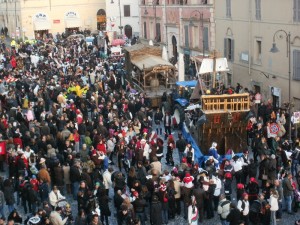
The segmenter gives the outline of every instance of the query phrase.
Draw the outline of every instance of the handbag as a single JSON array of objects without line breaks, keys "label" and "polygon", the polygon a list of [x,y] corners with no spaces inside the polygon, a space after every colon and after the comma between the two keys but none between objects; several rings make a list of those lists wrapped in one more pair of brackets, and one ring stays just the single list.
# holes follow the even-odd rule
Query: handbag
[{"label": "handbag", "polygon": [[268,175],[265,174],[265,170],[264,169],[264,174],[262,176],[262,180],[268,180]]}]

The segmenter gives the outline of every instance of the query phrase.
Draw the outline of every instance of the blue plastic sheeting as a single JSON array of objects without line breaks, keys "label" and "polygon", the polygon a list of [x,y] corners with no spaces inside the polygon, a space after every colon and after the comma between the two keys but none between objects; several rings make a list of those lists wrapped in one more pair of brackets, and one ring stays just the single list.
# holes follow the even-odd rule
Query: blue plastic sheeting
[{"label": "blue plastic sheeting", "polygon": [[195,155],[194,154],[195,162],[194,160],[195,164],[198,160],[199,165],[201,165],[200,163],[200,159],[204,158],[204,157],[199,147],[194,139],[190,133],[189,134],[188,128],[187,128],[185,123],[183,123],[182,129],[182,133],[183,137],[188,143],[192,143],[191,144],[194,149],[194,153]]},{"label": "blue plastic sheeting", "polygon": [[[186,141],[191,144],[194,149],[195,159],[195,163],[198,162],[198,165],[201,166],[209,157],[202,154],[201,150],[197,143],[189,132],[187,127],[185,123],[183,123],[182,130],[182,134]],[[233,159],[232,158],[232,155],[223,155],[219,157],[219,161],[220,165],[225,158],[229,160]],[[234,153],[239,157],[241,157],[243,153]]]},{"label": "blue plastic sheeting", "polygon": [[[230,160],[232,159],[232,155],[221,155],[219,159],[219,164],[221,164],[224,159]],[[200,162],[199,163],[200,166],[201,164],[207,160],[210,156],[204,156],[200,159],[201,163],[200,165]],[[234,153],[235,156],[241,157],[243,153]]]},{"label": "blue plastic sheeting", "polygon": [[177,81],[176,84],[177,86],[190,87],[195,87],[197,84],[197,80],[194,80],[190,81]]}]

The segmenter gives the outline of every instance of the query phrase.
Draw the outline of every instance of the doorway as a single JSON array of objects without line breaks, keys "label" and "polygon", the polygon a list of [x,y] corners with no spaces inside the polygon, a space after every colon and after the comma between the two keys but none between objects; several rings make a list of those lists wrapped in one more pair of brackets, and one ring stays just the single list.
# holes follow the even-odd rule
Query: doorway
[{"label": "doorway", "polygon": [[125,34],[128,39],[131,39],[132,37],[132,27],[130,25],[126,25],[124,29]]},{"label": "doorway", "polygon": [[177,47],[177,40],[175,36],[173,34],[172,39],[172,50],[173,56],[177,63],[178,54]]},{"label": "doorway", "polygon": [[100,31],[106,30],[106,11],[103,9],[99,9],[97,13],[97,30],[101,30]]}]

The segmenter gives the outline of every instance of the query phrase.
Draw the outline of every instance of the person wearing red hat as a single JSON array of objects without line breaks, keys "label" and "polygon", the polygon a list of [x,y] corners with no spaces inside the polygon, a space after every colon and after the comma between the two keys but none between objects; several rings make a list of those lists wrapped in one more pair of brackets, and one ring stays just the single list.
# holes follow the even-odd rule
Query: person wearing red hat
[{"label": "person wearing red hat", "polygon": [[259,186],[257,180],[253,177],[251,177],[247,186],[246,185],[246,189],[248,193],[248,197],[250,204],[251,205],[256,199],[257,201],[257,199],[259,192]]},{"label": "person wearing red hat", "polygon": [[169,198],[168,200],[168,195],[166,190],[167,190],[166,184],[164,184],[161,180],[161,183],[159,189],[159,198],[161,202],[162,208],[162,224],[168,224],[168,208],[169,210],[168,204]]},{"label": "person wearing red hat", "polygon": [[243,221],[245,222],[245,225],[249,225],[249,206],[248,195],[247,193],[243,193],[242,198],[238,201],[237,208],[241,213]]}]

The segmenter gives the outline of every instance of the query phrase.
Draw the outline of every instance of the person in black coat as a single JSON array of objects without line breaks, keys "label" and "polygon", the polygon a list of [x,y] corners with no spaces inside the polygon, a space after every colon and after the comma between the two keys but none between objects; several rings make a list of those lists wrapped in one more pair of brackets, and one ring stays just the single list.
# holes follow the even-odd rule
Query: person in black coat
[{"label": "person in black coat", "polygon": [[204,207],[205,193],[204,189],[201,187],[199,183],[196,183],[195,185],[195,189],[193,191],[193,195],[195,196],[198,210],[200,215],[199,216],[199,222],[203,223],[204,213]]},{"label": "person in black coat", "polygon": [[266,182],[268,178],[269,170],[268,172],[269,164],[269,160],[266,155],[261,155],[261,161],[259,167],[259,179],[262,180],[262,187],[265,187]]},{"label": "person in black coat", "polygon": [[231,210],[226,219],[229,223],[229,225],[240,225],[241,223],[241,214],[239,210],[237,209],[235,204],[234,203],[230,203],[230,206]]},{"label": "person in black coat", "polygon": [[[109,208],[109,197],[107,196],[105,187],[102,187],[98,189],[97,198],[98,196],[99,205],[101,213],[101,221],[103,225],[104,225],[104,221],[105,219],[105,224],[107,225],[109,224],[108,219],[109,216],[111,216],[111,212]],[[97,186],[97,183],[96,184]]]},{"label": "person in black coat", "polygon": [[150,210],[150,220],[152,225],[161,225],[162,223],[162,208],[160,200],[159,202],[159,198],[155,193],[152,197],[151,205]]},{"label": "person in black coat", "polygon": [[8,219],[8,221],[13,220],[15,225],[17,223],[22,224],[23,219],[22,218],[16,210],[15,209],[9,214]]},{"label": "person in black coat", "polygon": [[56,162],[54,167],[53,170],[53,177],[54,182],[53,182],[55,186],[57,186],[63,196],[64,194],[64,172],[59,162]]}]

